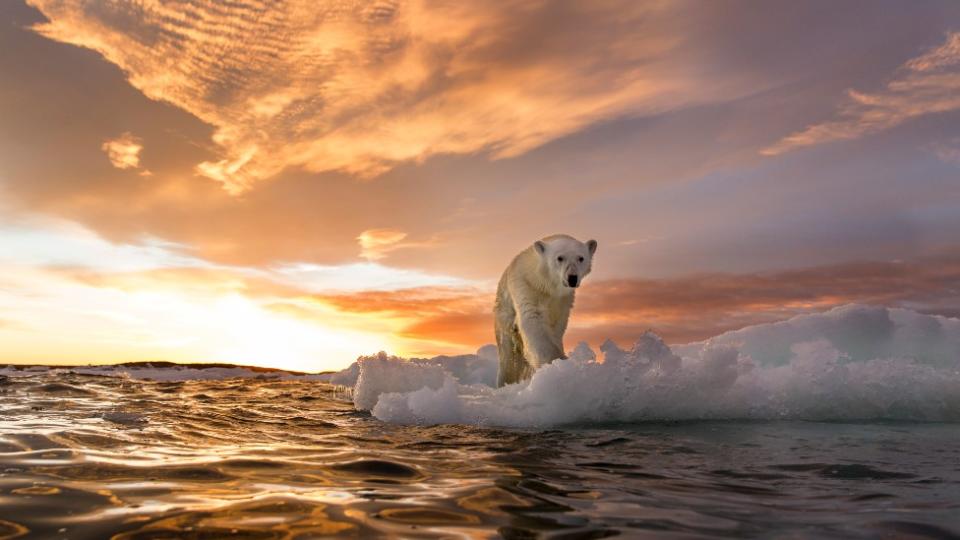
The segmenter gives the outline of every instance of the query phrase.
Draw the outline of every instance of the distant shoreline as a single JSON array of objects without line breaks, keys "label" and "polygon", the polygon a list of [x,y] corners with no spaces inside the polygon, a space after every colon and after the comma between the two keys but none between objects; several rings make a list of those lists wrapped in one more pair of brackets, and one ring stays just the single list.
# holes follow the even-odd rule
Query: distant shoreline
[{"label": "distant shoreline", "polygon": [[0,364],[0,374],[16,375],[58,370],[83,375],[115,376],[125,373],[138,379],[171,380],[184,380],[216,378],[249,377],[258,377],[283,378],[290,377],[326,380],[336,372],[328,371],[314,373],[259,366],[252,366],[219,362],[211,363],[180,363],[165,361],[137,361],[111,364],[73,364],[69,365],[51,364]]}]

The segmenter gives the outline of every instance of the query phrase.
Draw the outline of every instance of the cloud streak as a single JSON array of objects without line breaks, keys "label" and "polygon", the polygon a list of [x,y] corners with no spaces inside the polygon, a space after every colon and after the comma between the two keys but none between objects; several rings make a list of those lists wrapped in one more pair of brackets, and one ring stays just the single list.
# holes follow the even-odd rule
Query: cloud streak
[{"label": "cloud streak", "polygon": [[407,233],[401,231],[390,229],[370,229],[362,232],[357,239],[361,248],[360,256],[370,261],[373,261],[384,258],[388,252],[399,248],[404,245],[400,242],[407,237]]},{"label": "cloud streak", "polygon": [[368,2],[322,2],[290,0],[275,3],[194,1],[154,3],[92,3],[81,0],[29,0],[50,20],[34,28],[48,38],[95,50],[124,71],[130,83],[149,98],[171,103],[215,127],[212,149],[219,157],[196,165],[196,173],[221,183],[228,192],[238,195],[289,167],[317,172],[338,171],[373,178],[402,162],[421,161],[438,154],[486,153],[495,158],[515,156],[595,122],[627,114],[650,113],[733,96],[730,81],[704,82],[695,61],[673,54],[683,43],[675,1],[641,3],[616,0],[592,3],[515,2],[426,3],[415,0]]},{"label": "cloud streak", "polygon": [[930,150],[942,161],[946,163],[950,163],[960,165],[960,138],[953,138],[948,141],[935,143],[930,146]]},{"label": "cloud streak", "polygon": [[140,154],[143,148],[142,141],[127,131],[115,139],[110,139],[104,142],[101,148],[106,154],[112,165],[119,169],[135,169],[140,167]]},{"label": "cloud streak", "polygon": [[[910,262],[865,262],[768,273],[696,275],[670,279],[632,279],[599,281],[587,284],[579,295],[567,339],[568,347],[583,339],[596,345],[608,337],[627,344],[651,327],[673,343],[696,341],[749,325],[780,320],[799,314],[820,311],[848,303],[863,303],[904,307],[951,316],[960,314],[955,307],[960,299],[960,257],[952,255]],[[426,287],[396,291],[366,291],[354,294],[321,295],[314,298],[344,312],[384,315],[406,322],[397,334],[408,339],[469,348],[492,341],[492,292],[479,289]]]},{"label": "cloud streak", "polygon": [[385,258],[390,252],[402,249],[431,247],[437,245],[436,237],[423,241],[404,241],[409,236],[405,232],[394,229],[370,229],[362,232],[357,238],[361,248],[360,256],[370,262],[376,261]]},{"label": "cloud streak", "polygon": [[905,63],[894,77],[879,92],[871,93],[848,90],[848,99],[839,109],[836,119],[812,125],[783,139],[776,143],[761,150],[762,155],[773,156],[804,147],[822,144],[834,141],[854,139],[892,128],[914,118],[930,114],[947,112],[960,109],[960,32],[950,32],[943,44]]}]

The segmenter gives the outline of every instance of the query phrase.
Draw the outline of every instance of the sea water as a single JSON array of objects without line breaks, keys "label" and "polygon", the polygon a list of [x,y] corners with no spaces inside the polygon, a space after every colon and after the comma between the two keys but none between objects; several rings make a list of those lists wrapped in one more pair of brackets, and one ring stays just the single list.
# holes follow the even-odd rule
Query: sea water
[{"label": "sea water", "polygon": [[454,424],[425,426],[388,424],[356,409],[330,386],[312,381],[247,379],[157,382],[85,375],[37,374],[6,379],[0,397],[0,536],[43,538],[315,538],[329,535],[479,538],[501,536],[583,538],[622,534],[632,537],[887,537],[945,538],[960,534],[960,440],[956,424],[904,422],[688,421],[566,426],[560,429],[507,429]]}]

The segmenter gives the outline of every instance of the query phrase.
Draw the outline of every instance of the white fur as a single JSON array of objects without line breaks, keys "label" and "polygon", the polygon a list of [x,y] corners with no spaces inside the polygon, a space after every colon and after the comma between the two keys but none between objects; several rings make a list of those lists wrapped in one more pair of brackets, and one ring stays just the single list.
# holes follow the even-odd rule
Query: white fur
[{"label": "white fur", "polygon": [[[538,241],[516,256],[504,272],[499,283],[494,311],[496,336],[499,356],[498,386],[515,383],[531,377],[534,371],[558,358],[564,358],[563,338],[574,299],[575,289],[590,271],[597,244],[593,239],[585,243],[566,235],[553,235]],[[576,286],[569,286],[569,276],[576,276]]]}]

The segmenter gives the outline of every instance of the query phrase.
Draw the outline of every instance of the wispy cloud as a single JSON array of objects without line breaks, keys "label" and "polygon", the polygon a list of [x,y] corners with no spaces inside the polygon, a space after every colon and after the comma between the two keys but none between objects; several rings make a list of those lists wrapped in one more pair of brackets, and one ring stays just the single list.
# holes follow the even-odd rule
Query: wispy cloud
[{"label": "wispy cloud", "polygon": [[106,140],[101,147],[114,167],[121,169],[135,169],[140,167],[140,154],[143,148],[142,140],[127,132],[114,139]]},{"label": "wispy cloud", "polygon": [[28,0],[50,20],[34,28],[51,39],[94,49],[125,72],[130,83],[150,98],[172,103],[215,127],[213,141],[219,158],[197,164],[196,173],[220,182],[230,193],[239,194],[290,166],[313,171],[341,171],[365,177],[375,176],[403,162],[420,161],[437,154],[486,153],[495,158],[514,156],[598,121],[627,114],[657,112],[686,105],[731,98],[734,84],[714,78],[707,85],[696,64],[670,55],[684,42],[674,1],[642,2],[619,0],[586,3],[522,2],[424,3],[416,0],[323,2],[309,0],[217,2],[213,0],[135,3],[90,3],[79,0]]},{"label": "wispy cloud", "polygon": [[392,229],[370,229],[362,232],[357,238],[361,248],[360,256],[371,261],[384,258],[388,252],[402,246],[401,241],[407,237],[407,233]]},{"label": "wispy cloud", "polygon": [[0,219],[0,265],[23,265],[43,267],[66,267],[85,268],[102,272],[140,271],[153,268],[170,267],[198,267],[211,266],[204,260],[194,257],[186,246],[144,235],[131,243],[112,243],[86,228],[71,221],[39,215],[21,215],[14,219]]},{"label": "wispy cloud", "polygon": [[960,32],[950,32],[943,44],[905,63],[881,91],[870,93],[848,90],[848,101],[840,107],[836,119],[809,126],[760,151],[765,155],[778,155],[798,148],[826,143],[832,141],[853,139],[892,128],[909,120],[923,115],[946,112],[960,109]]},{"label": "wispy cloud", "polygon": [[391,252],[400,249],[428,247],[437,243],[435,238],[425,241],[404,241],[409,236],[405,232],[394,229],[370,229],[362,232],[357,238],[361,248],[360,256],[369,261],[375,261],[385,258]]},{"label": "wispy cloud", "polygon": [[953,138],[944,142],[938,142],[930,145],[930,149],[941,161],[958,165],[960,165],[960,138]]},{"label": "wispy cloud", "polygon": [[421,287],[392,291],[360,291],[355,293],[320,295],[316,299],[345,313],[372,314],[397,320],[402,324],[395,331],[399,337],[421,344],[421,350],[414,352],[427,354],[431,351],[442,350],[454,352],[472,348],[492,341],[492,315],[493,295],[491,291],[474,287]]},{"label": "wispy cloud", "polygon": [[0,331],[7,329],[14,329],[19,327],[19,324],[13,321],[8,319],[4,319],[0,318]]},{"label": "wispy cloud", "polygon": [[919,310],[956,316],[956,304],[960,297],[960,290],[955,285],[960,277],[960,255],[950,254],[931,258],[899,262],[880,261],[840,264],[773,272],[735,274],[719,273],[650,280],[640,279],[597,281],[578,298],[578,324],[570,329],[573,339],[602,339],[609,336],[627,341],[635,338],[640,324],[650,326],[673,342],[700,340],[748,325],[785,319],[798,314],[824,310],[848,303],[861,303],[908,307]]}]

